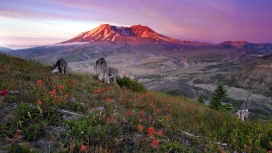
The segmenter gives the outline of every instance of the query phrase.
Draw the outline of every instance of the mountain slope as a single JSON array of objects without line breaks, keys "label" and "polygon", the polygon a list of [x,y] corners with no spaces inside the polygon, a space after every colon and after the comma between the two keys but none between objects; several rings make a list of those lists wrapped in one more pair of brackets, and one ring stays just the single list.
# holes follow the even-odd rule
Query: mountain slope
[{"label": "mountain slope", "polygon": [[247,62],[242,65],[247,65],[247,68],[243,70],[229,74],[227,77],[229,79],[233,79],[235,80],[237,85],[241,87],[253,90],[256,92],[258,92],[271,96],[272,86],[272,65],[271,58],[272,60],[272,55],[268,55],[268,56],[261,57]]},{"label": "mountain slope", "polygon": [[150,28],[146,26],[138,25],[134,25],[130,27],[126,27],[120,26],[120,27],[107,24],[103,24],[98,27],[92,30],[84,32],[69,40],[60,43],[82,42],[104,41],[109,41],[117,43],[145,43],[149,42],[158,43],[181,43],[181,41],[177,39],[175,39],[159,34]]},{"label": "mountain slope", "polygon": [[[60,73],[50,74],[51,68],[47,66],[35,61],[6,56],[5,54],[0,53],[0,65],[5,66],[5,70],[0,69],[0,80],[5,80],[5,82],[0,84],[0,92],[5,98],[0,97],[0,152],[45,152],[77,152],[181,152],[192,152],[196,153],[209,152],[243,152],[246,144],[247,152],[265,152],[271,148],[269,143],[272,139],[272,125],[268,122],[250,120],[243,122],[235,117],[234,113],[217,112],[198,102],[185,98],[173,97],[160,93],[148,91],[143,93],[134,92],[126,88],[117,87],[110,84],[103,84],[94,79],[91,74],[81,74],[70,72],[68,76],[64,76]],[[8,94],[4,94],[3,89],[8,90]]]},{"label": "mountain slope", "polygon": [[0,52],[3,51],[1,52],[5,52],[14,51],[12,49],[5,47],[0,46]]}]

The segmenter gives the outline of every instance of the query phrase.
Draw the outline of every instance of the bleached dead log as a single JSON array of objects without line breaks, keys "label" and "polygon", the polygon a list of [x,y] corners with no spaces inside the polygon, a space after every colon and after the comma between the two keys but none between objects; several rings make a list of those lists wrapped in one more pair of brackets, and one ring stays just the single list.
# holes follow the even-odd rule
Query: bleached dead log
[{"label": "bleached dead log", "polygon": [[88,116],[80,114],[65,110],[58,109],[58,113],[59,112],[64,115],[69,116],[69,118],[75,118],[84,117],[88,117]]}]

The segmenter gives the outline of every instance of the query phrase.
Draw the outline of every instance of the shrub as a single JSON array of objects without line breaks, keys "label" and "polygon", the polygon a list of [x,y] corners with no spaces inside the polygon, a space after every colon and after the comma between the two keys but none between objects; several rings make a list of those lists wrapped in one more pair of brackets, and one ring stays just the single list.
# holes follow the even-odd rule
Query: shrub
[{"label": "shrub", "polygon": [[118,77],[117,80],[118,85],[121,87],[125,86],[126,87],[134,91],[141,92],[142,92],[146,91],[145,87],[141,84],[135,80],[132,80],[128,77],[124,76],[123,78]]}]

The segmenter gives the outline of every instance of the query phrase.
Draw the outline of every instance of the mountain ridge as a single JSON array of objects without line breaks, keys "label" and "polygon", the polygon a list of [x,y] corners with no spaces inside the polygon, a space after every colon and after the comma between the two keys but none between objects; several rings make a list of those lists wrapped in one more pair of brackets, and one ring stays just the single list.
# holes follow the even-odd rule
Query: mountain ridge
[{"label": "mountain ridge", "polygon": [[104,41],[109,41],[117,43],[125,43],[123,42],[130,43],[149,43],[147,42],[156,43],[182,43],[182,41],[162,35],[156,32],[152,29],[146,26],[143,26],[139,24],[137,25],[133,25],[129,27],[119,26],[115,26],[107,24],[103,24],[93,29],[79,34],[75,37],[66,41],[60,42],[61,43],[83,42]]},{"label": "mountain ridge", "polygon": [[252,49],[262,49],[271,50],[272,48],[272,44],[268,43],[251,43],[243,40],[241,41],[225,41],[219,44],[220,45],[226,48],[237,48]]}]

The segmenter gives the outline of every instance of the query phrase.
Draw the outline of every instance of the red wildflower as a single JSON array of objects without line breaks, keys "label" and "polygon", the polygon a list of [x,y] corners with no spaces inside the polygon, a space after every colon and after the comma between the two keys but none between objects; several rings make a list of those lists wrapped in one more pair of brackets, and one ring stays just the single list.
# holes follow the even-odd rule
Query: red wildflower
[{"label": "red wildflower", "polygon": [[244,145],[245,149],[247,146],[245,143]]},{"label": "red wildflower", "polygon": [[113,102],[113,99],[109,98],[106,98],[106,101],[109,102]]},{"label": "red wildflower", "polygon": [[87,150],[87,146],[86,145],[82,145],[80,148],[80,151],[86,151]]},{"label": "red wildflower", "polygon": [[144,113],[144,110],[142,110],[137,113],[140,115],[144,115],[145,111]]},{"label": "red wildflower", "polygon": [[129,109],[126,113],[126,115],[131,115],[131,111]]},{"label": "red wildflower", "polygon": [[13,138],[13,139],[17,139],[20,138],[21,132],[20,130],[16,130],[14,135]]},{"label": "red wildflower", "polygon": [[58,100],[58,102],[61,102],[62,100],[63,99],[59,97]]},{"label": "red wildflower", "polygon": [[121,100],[125,97],[121,95],[119,98],[119,100]]},{"label": "red wildflower", "polygon": [[4,96],[9,93],[9,90],[5,89],[6,90],[2,90],[0,93],[1,96]]},{"label": "red wildflower", "polygon": [[108,117],[106,120],[106,122],[110,122],[111,120],[112,119]]},{"label": "red wildflower", "polygon": [[62,85],[58,87],[61,91],[62,90],[64,89],[64,85],[63,87]]},{"label": "red wildflower", "polygon": [[37,80],[36,84],[37,82],[37,85],[42,85],[43,84],[42,80]]},{"label": "red wildflower", "polygon": [[143,130],[143,126],[141,125],[139,125],[138,128],[139,131],[142,131]]},{"label": "red wildflower", "polygon": [[42,105],[43,103],[40,101],[37,102],[38,105]]},{"label": "red wildflower", "polygon": [[194,126],[199,126],[199,123],[195,122],[194,121]]},{"label": "red wildflower", "polygon": [[50,94],[53,96],[54,95],[56,95],[56,91],[57,90],[53,89]]},{"label": "red wildflower", "polygon": [[159,135],[163,135],[163,131],[161,130],[159,130],[158,133]]},{"label": "red wildflower", "polygon": [[148,116],[148,119],[151,120],[152,120],[152,116]]},{"label": "red wildflower", "polygon": [[3,66],[3,71],[6,72],[8,71],[6,66]]},{"label": "red wildflower", "polygon": [[152,136],[156,135],[155,134],[155,129],[153,127],[149,127],[148,130],[148,134]]},{"label": "red wildflower", "polygon": [[272,150],[268,150],[268,153],[272,153]]},{"label": "red wildflower", "polygon": [[159,145],[159,141],[158,140],[154,140],[151,145],[151,146],[156,147]]},{"label": "red wildflower", "polygon": [[167,120],[170,121],[172,120],[171,117],[167,117]]}]

